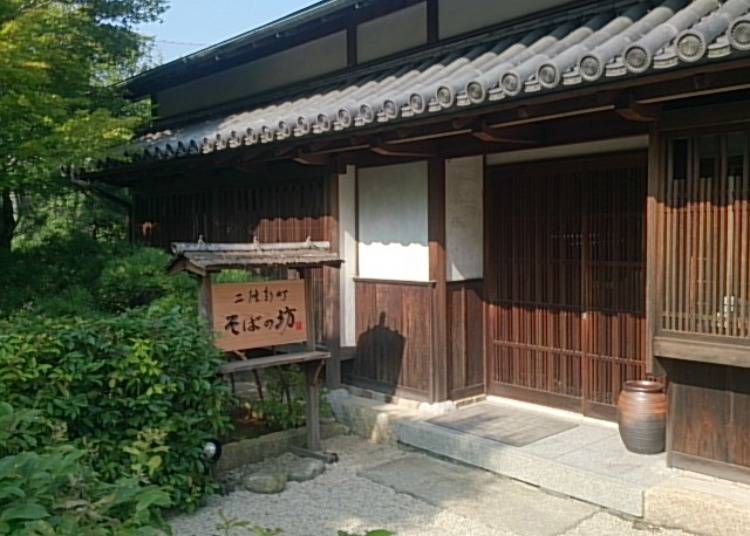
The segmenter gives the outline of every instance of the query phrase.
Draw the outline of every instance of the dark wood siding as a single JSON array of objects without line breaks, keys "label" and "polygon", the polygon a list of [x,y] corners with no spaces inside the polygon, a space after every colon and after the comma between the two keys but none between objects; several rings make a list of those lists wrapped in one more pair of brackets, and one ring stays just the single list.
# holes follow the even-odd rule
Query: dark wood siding
[{"label": "dark wood siding", "polygon": [[432,305],[434,286],[428,283],[417,283],[359,280],[356,284],[356,320],[357,342],[356,353],[349,380],[354,383],[393,394],[401,394],[426,401],[430,394],[430,382],[432,347]]},{"label": "dark wood siding", "polygon": [[722,477],[750,482],[750,369],[711,364],[671,360],[661,360],[670,378],[669,393],[670,416],[668,426],[668,446],[670,465],[687,469],[710,473]]},{"label": "dark wood siding", "polygon": [[448,374],[450,398],[455,400],[484,393],[483,315],[482,280],[473,280],[447,283],[448,319]]},{"label": "dark wood siding", "polygon": [[[200,236],[207,242],[251,242],[254,235],[261,243],[305,241],[308,237],[314,240],[328,240],[334,228],[329,197],[330,179],[324,176],[297,180],[285,178],[274,180],[255,180],[247,175],[235,173],[218,173],[213,176],[192,179],[173,179],[133,188],[134,209],[133,214],[134,236],[139,243],[167,249],[172,242],[195,242]],[[324,318],[325,301],[323,269],[319,269],[313,274],[317,305],[316,322],[318,329],[318,340],[331,340],[335,328],[331,318]]]},{"label": "dark wood siding", "polygon": [[485,290],[488,303],[488,379],[490,392],[564,407],[606,417],[614,417],[614,406],[623,381],[644,377],[645,333],[644,217],[646,177],[645,154],[507,167],[494,169],[487,184],[488,244],[485,274]]},{"label": "dark wood siding", "polygon": [[250,242],[254,234],[262,242],[279,242],[304,240],[308,237],[317,240],[326,240],[325,217],[328,212],[326,188],[328,181],[322,177],[317,179],[266,181],[237,180],[233,177],[217,176],[193,185],[172,181],[157,188],[153,187],[134,190],[134,217],[135,235],[139,241],[148,245],[167,248],[174,241],[196,241],[200,235],[206,242]]}]

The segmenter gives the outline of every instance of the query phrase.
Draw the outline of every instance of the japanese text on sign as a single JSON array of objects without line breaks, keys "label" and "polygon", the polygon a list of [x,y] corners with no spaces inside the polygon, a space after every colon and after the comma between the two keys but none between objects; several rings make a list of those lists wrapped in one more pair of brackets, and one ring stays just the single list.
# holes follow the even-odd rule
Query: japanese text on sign
[{"label": "japanese text on sign", "polygon": [[304,297],[304,282],[300,280],[288,280],[259,283],[219,284],[212,286],[212,306],[214,330],[217,334],[216,344],[220,349],[228,351],[265,347],[305,341],[307,337],[306,312]]}]

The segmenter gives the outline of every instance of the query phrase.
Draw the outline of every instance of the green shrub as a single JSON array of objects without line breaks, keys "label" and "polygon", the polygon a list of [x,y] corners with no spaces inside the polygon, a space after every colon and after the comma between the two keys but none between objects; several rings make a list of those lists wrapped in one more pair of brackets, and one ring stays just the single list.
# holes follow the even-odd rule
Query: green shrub
[{"label": "green shrub", "polygon": [[98,279],[98,293],[100,305],[106,311],[119,312],[132,308],[147,305],[157,299],[169,296],[185,303],[194,298],[196,291],[196,285],[187,274],[171,275],[165,271],[170,259],[169,254],[154,248],[135,248],[129,254],[114,258],[106,263]]},{"label": "green shrub", "polygon": [[157,305],[106,318],[48,318],[23,314],[0,323],[0,399],[16,406],[40,411],[42,416],[63,427],[69,439],[90,452],[91,463],[104,480],[112,482],[123,476],[134,476],[167,489],[176,505],[191,508],[213,487],[200,449],[206,439],[222,436],[227,430],[230,396],[227,387],[216,377],[216,369],[222,358],[212,344],[210,336],[193,309],[177,308],[167,309]]},{"label": "green shrub", "polygon": [[41,415],[39,411],[24,409],[18,410],[6,402],[0,402],[0,457],[17,454],[26,450],[33,450],[49,444],[56,439],[55,431],[51,423]]},{"label": "green shrub", "polygon": [[107,257],[115,253],[116,248],[80,234],[75,234],[70,236],[62,236],[43,245],[37,244],[15,250],[11,253],[0,252],[0,266],[2,266],[2,284],[3,290],[0,294],[0,317],[5,317],[15,313],[22,309],[38,312],[46,311],[50,314],[66,314],[73,310],[78,314],[88,314],[96,308],[91,292],[92,282],[96,281]]},{"label": "green shrub", "polygon": [[0,534],[23,535],[95,536],[157,535],[169,530],[160,514],[160,509],[170,506],[169,496],[156,486],[142,486],[134,479],[121,479],[113,484],[103,483],[84,461],[84,452],[71,447],[58,447],[41,453],[25,452],[0,458]]}]

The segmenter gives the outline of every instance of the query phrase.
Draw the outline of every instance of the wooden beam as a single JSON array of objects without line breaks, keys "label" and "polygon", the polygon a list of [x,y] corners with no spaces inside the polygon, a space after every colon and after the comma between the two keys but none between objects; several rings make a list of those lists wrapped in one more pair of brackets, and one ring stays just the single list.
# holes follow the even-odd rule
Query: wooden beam
[{"label": "wooden beam", "polygon": [[486,124],[483,123],[478,130],[472,133],[473,136],[482,141],[492,143],[502,143],[528,145],[536,145],[540,143],[540,140],[536,140],[519,138],[505,134],[498,130],[489,128]]},{"label": "wooden beam", "polygon": [[321,154],[309,154],[300,152],[292,159],[296,162],[300,164],[314,166],[325,166],[329,167],[333,165],[333,162],[329,156]]},{"label": "wooden beam", "polygon": [[659,119],[661,108],[660,104],[645,104],[636,102],[632,94],[627,94],[616,100],[615,108],[615,112],[626,120],[641,122],[654,122]]},{"label": "wooden beam", "polygon": [[445,159],[434,158],[428,161],[428,231],[429,253],[429,277],[434,283],[432,306],[432,332],[430,398],[433,403],[443,401],[448,399],[448,363],[447,286],[446,263],[446,190]]},{"label": "wooden beam", "polygon": [[417,158],[432,158],[437,156],[437,151],[435,145],[431,143],[421,142],[417,142],[412,144],[387,144],[379,143],[372,146],[370,150],[375,153],[382,156],[410,157]]},{"label": "wooden beam", "polygon": [[653,344],[657,329],[657,322],[660,312],[657,271],[658,267],[657,257],[660,253],[661,248],[660,217],[662,199],[659,193],[664,179],[662,148],[663,142],[656,125],[652,125],[649,140],[648,175],[646,209],[646,270],[645,293],[646,339],[645,359],[647,372],[651,374],[660,375],[661,369],[654,357]]},{"label": "wooden beam", "polygon": [[439,6],[437,0],[426,0],[427,16],[427,39],[428,43],[436,43],[439,39]]},{"label": "wooden beam", "polygon": [[[330,389],[338,388],[341,384],[341,357],[340,348],[341,344],[340,307],[340,267],[323,267],[324,300],[324,314],[323,328],[326,346],[333,356],[326,364],[326,384]],[[327,200],[327,213],[324,218],[325,237],[330,243],[330,252],[339,253],[339,176],[336,172],[328,177]]]},{"label": "wooden beam", "polygon": [[347,66],[351,67],[355,66],[358,62],[357,24],[352,20],[347,27],[346,33],[347,45]]}]

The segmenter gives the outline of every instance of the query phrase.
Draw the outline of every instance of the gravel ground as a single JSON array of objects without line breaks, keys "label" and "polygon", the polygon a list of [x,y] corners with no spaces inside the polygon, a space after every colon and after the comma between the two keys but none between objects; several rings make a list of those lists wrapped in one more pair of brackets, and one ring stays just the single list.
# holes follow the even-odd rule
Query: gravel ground
[{"label": "gravel ground", "polygon": [[[338,453],[341,459],[339,463],[329,466],[326,472],[314,480],[302,483],[289,482],[285,491],[277,495],[259,495],[240,490],[223,497],[212,497],[207,506],[192,514],[175,517],[171,522],[175,536],[207,536],[215,534],[222,512],[226,517],[246,520],[256,526],[281,529],[283,536],[336,536],[338,530],[360,533],[383,527],[401,536],[518,536],[510,532],[487,527],[476,520],[456,514],[449,509],[436,507],[411,496],[397,493],[392,489],[359,476],[358,471],[406,456],[406,452],[390,447],[372,444],[352,436],[342,436],[326,442],[326,449]],[[632,522],[601,511],[559,536],[603,536],[607,535],[640,536],[684,536],[682,531],[654,529],[634,526]],[[230,534],[248,534],[238,530]]]}]

